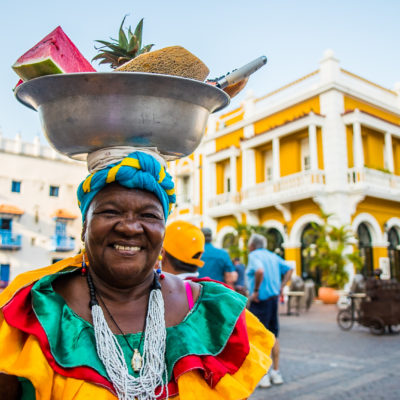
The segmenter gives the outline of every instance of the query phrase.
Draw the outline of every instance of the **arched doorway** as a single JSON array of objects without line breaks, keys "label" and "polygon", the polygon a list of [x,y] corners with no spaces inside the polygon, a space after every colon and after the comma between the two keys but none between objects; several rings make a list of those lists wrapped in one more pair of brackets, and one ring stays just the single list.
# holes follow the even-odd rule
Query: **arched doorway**
[{"label": "arched doorway", "polygon": [[233,257],[237,256],[237,254],[235,254],[239,252],[237,236],[235,234],[231,232],[229,232],[223,236],[222,243],[222,248],[226,250],[231,256],[233,253]]},{"label": "arched doorway", "polygon": [[392,227],[388,233],[388,240],[389,242],[388,251],[390,263],[390,267],[391,279],[395,279],[400,281],[400,242],[399,235],[395,227]]},{"label": "arched doorway", "polygon": [[303,279],[312,279],[315,283],[318,288],[321,284],[321,280],[320,273],[317,267],[316,271],[311,271],[310,266],[311,257],[310,252],[306,251],[310,246],[310,245],[315,244],[317,238],[317,234],[313,234],[313,227],[311,223],[308,223],[303,229],[301,236],[301,274]]},{"label": "arched doorway", "polygon": [[275,228],[271,228],[269,229],[268,229],[266,234],[267,242],[267,249],[275,253],[280,256],[280,257],[285,258],[283,243],[284,241],[282,234]]},{"label": "arched doorway", "polygon": [[369,277],[373,275],[373,253],[371,236],[368,227],[365,223],[361,223],[357,229],[358,240],[359,242],[358,246],[360,253],[360,255],[363,261],[363,265],[361,273],[366,277]]}]

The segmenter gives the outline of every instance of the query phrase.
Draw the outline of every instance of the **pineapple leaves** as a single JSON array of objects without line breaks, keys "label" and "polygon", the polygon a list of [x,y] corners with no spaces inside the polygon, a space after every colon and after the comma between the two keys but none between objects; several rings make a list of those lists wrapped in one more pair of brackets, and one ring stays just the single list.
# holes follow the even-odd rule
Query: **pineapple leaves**
[{"label": "pineapple leaves", "polygon": [[138,24],[135,29],[134,35],[137,39],[138,47],[138,49],[140,49],[142,45],[142,40],[143,22],[143,17]]},{"label": "pineapple leaves", "polygon": [[119,45],[123,48],[127,48],[128,44],[128,42],[127,38],[123,29],[123,25],[127,16],[128,15],[125,15],[121,24],[119,31]]},{"label": "pineapple leaves", "polygon": [[124,25],[127,15],[125,15],[120,26],[118,40],[110,37],[110,42],[102,40],[96,40],[96,42],[102,45],[102,46],[94,48],[99,52],[91,61],[100,60],[99,64],[110,64],[112,68],[116,68],[136,57],[141,54],[149,52],[154,45],[153,44],[147,45],[142,47],[143,21],[143,17],[138,23],[133,33],[130,25],[126,31],[124,29]]},{"label": "pineapple leaves", "polygon": [[108,43],[103,41],[97,40],[97,42],[102,44],[105,45],[97,49],[104,51],[109,51],[107,50],[102,50],[105,49],[107,47],[114,52],[116,53],[114,54],[119,54],[120,56],[124,56],[126,55],[126,51],[118,46],[111,43]]},{"label": "pineapple leaves", "polygon": [[129,43],[127,50],[128,53],[135,53],[139,50],[138,49],[140,46],[137,40],[135,35],[133,35],[130,40]]},{"label": "pineapple leaves", "polygon": [[142,48],[137,52],[137,56],[142,54],[145,53],[149,52],[154,45],[155,44],[149,44],[151,45],[147,45]]}]

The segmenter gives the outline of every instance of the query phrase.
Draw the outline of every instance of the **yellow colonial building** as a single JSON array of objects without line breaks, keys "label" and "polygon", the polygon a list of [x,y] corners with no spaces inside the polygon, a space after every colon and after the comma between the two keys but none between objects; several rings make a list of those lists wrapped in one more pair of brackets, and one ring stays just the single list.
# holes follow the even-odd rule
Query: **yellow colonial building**
[{"label": "yellow colonial building", "polygon": [[274,248],[295,266],[296,273],[303,276],[309,273],[303,250],[306,245],[304,235],[311,222],[321,223],[321,209],[334,215],[334,223],[350,225],[356,234],[354,245],[359,247],[364,260],[364,272],[369,275],[378,266],[393,277],[400,279],[400,86],[389,90],[342,68],[331,50],[324,53],[318,69],[301,78],[259,98],[249,93],[240,106],[221,115],[212,115],[208,124],[207,133],[198,149],[190,156],[172,163],[170,168],[177,181],[177,206],[171,219],[186,219],[200,226],[212,227],[218,245],[222,245],[225,235],[231,232],[236,221],[265,226],[274,238]]}]

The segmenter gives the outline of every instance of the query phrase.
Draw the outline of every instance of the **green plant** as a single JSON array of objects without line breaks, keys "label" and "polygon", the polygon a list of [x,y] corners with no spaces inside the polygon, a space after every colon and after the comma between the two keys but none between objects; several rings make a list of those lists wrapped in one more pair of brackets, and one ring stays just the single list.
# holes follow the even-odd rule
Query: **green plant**
[{"label": "green plant", "polygon": [[235,220],[234,231],[225,235],[223,241],[222,246],[228,251],[231,258],[239,257],[246,266],[247,264],[249,251],[247,245],[249,239],[252,233],[256,233],[260,234],[264,236],[268,239],[268,235],[267,228],[263,226],[259,226],[243,223],[239,223],[238,220]]},{"label": "green plant", "polygon": [[346,251],[353,241],[353,233],[348,225],[337,226],[327,222],[333,215],[322,212],[323,224],[311,223],[311,228],[305,232],[305,237],[309,237],[313,239],[311,244],[305,249],[306,255],[310,257],[310,268],[312,272],[319,271],[322,284],[329,287],[337,289],[342,289],[349,279],[348,273],[345,266],[350,262],[354,264],[357,270],[362,267],[362,260],[358,252],[348,253]]}]

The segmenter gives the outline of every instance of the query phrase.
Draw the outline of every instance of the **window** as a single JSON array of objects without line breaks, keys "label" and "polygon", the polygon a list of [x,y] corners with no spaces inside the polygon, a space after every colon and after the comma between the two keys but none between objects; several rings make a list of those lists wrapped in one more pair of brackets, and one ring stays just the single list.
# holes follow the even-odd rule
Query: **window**
[{"label": "window", "polygon": [[230,163],[227,163],[224,168],[224,193],[230,193],[231,191],[231,172]]},{"label": "window", "polygon": [[8,218],[1,218],[0,221],[0,229],[2,230],[11,231],[12,225],[12,220]]},{"label": "window", "polygon": [[305,156],[303,160],[303,168],[304,170],[308,170],[311,169],[310,158],[310,156]]},{"label": "window", "polygon": [[309,142],[308,138],[305,138],[301,140],[301,167],[303,171],[311,169],[310,158],[310,153]]},{"label": "window", "polygon": [[183,203],[189,203],[190,201],[190,195],[189,197],[190,189],[190,176],[188,175],[184,175],[186,176],[183,176],[181,181],[182,183],[182,199]]},{"label": "window", "polygon": [[55,232],[56,236],[61,237],[66,237],[66,222],[62,221],[56,221],[56,228]]},{"label": "window", "polygon": [[21,189],[21,182],[19,181],[14,181],[13,179],[11,186],[11,192],[18,193],[20,193]]},{"label": "window", "polygon": [[273,177],[272,172],[273,174],[272,159],[272,150],[269,150],[264,153],[264,160],[265,182],[269,182],[272,181]]},{"label": "window", "polygon": [[57,186],[50,186],[49,195],[53,197],[58,197],[59,195],[59,187]]},{"label": "window", "polygon": [[0,267],[0,287],[3,288],[7,286],[9,281],[10,273],[10,265],[8,264],[1,264]]}]

